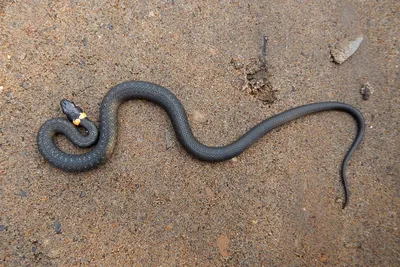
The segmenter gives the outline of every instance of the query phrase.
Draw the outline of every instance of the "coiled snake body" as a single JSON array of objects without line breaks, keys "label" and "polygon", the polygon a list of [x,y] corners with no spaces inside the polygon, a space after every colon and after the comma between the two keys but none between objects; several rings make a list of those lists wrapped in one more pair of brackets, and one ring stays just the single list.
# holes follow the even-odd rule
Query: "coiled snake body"
[{"label": "coiled snake body", "polygon": [[[364,120],[362,114],[352,106],[338,102],[327,102],[315,103],[294,108],[269,118],[256,125],[237,140],[228,145],[219,147],[212,147],[201,144],[194,136],[189,125],[186,113],[182,105],[175,95],[165,88],[152,83],[139,81],[131,81],[119,84],[109,90],[101,103],[100,112],[100,122],[99,133],[94,123],[89,120],[79,107],[66,100],[61,101],[62,109],[70,121],[60,118],[51,119],[45,122],[40,129],[37,136],[38,149],[45,159],[52,165],[65,171],[73,171],[77,172],[89,170],[103,163],[113,152],[117,139],[118,109],[120,105],[126,101],[134,99],[141,99],[153,102],[163,107],[171,119],[177,137],[182,146],[192,155],[200,160],[214,162],[228,160],[240,154],[260,138],[273,129],[285,123],[309,114],[323,111],[334,110],[343,111],[351,115],[356,120],[358,128],[357,134],[343,161],[341,169],[341,175],[345,193],[344,207],[347,203],[349,194],[346,179],[346,168],[351,155],[360,143],[364,134]],[[71,142],[80,147],[89,147],[94,146],[90,151],[84,154],[69,154],[62,151],[57,147],[53,140],[54,134],[64,134]],[[82,135],[74,125],[84,127],[88,132],[87,136]]]}]

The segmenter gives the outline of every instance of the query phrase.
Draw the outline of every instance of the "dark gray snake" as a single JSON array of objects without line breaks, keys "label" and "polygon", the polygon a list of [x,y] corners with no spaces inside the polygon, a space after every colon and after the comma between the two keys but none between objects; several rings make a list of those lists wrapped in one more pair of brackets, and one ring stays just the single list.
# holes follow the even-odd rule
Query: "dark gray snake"
[{"label": "dark gray snake", "polygon": [[[62,108],[69,120],[58,118],[51,119],[45,122],[40,129],[37,136],[38,149],[45,159],[52,165],[65,171],[73,171],[77,172],[89,170],[103,163],[112,154],[116,144],[117,138],[118,118],[117,120],[119,106],[126,101],[134,99],[143,99],[156,103],[165,109],[171,120],[178,139],[182,146],[192,155],[202,161],[216,162],[230,159],[240,154],[260,138],[273,129],[290,121],[312,113],[331,110],[343,111],[351,115],[356,120],[358,127],[357,134],[343,161],[341,168],[341,175],[345,193],[344,208],[348,202],[349,194],[346,178],[346,167],[351,156],[363,138],[365,126],[362,114],[352,106],[338,102],[327,102],[315,103],[294,108],[269,118],[256,125],[237,140],[228,145],[219,147],[212,147],[201,144],[193,135],[189,125],[186,113],[182,105],[175,95],[165,88],[153,83],[138,81],[132,81],[119,84],[109,90],[101,103],[100,112],[100,126],[99,133],[94,123],[88,119],[81,109],[65,99],[61,101]],[[80,147],[89,147],[94,146],[90,151],[84,154],[68,154],[60,150],[53,141],[54,134],[64,134],[71,142]],[[88,134],[84,136],[78,130],[70,121],[77,125],[84,127]]]}]

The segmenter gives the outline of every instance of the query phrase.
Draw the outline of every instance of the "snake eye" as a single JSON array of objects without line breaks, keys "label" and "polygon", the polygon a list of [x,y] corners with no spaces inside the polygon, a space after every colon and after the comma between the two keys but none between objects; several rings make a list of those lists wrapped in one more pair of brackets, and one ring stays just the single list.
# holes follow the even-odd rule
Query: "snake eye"
[{"label": "snake eye", "polygon": [[60,104],[63,112],[71,122],[72,122],[80,117],[81,112],[82,114],[82,109],[74,104],[74,103],[68,100],[64,99],[62,100],[61,100]]}]

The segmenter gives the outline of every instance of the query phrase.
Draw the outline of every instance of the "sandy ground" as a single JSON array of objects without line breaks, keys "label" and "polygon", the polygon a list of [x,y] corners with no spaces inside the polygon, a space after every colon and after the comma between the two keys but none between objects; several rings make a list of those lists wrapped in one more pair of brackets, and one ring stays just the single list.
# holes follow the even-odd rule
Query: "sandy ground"
[{"label": "sandy ground", "polygon": [[[0,266],[7,266],[395,266],[400,266],[399,209],[400,103],[399,48],[400,2],[396,0],[379,1],[260,1],[240,0],[224,1],[53,1],[1,0],[0,6]],[[352,158],[348,171],[351,200],[349,207],[342,211],[343,190],[339,174],[340,163],[355,134],[355,123],[348,115],[337,112],[322,113],[302,118],[271,132],[236,159],[216,164],[200,162],[189,156],[177,142],[168,117],[161,108],[143,101],[132,101],[121,107],[118,145],[110,161],[96,170],[79,174],[65,173],[50,166],[38,152],[35,139],[39,127],[49,118],[62,116],[58,102],[65,97],[75,101],[97,122],[100,102],[110,87],[126,80],[146,80],[171,88],[187,109],[195,135],[207,145],[221,145],[231,142],[261,120],[295,106],[320,101],[342,101],[359,108],[365,117],[367,128],[364,140]],[[341,65],[331,62],[330,47],[339,41],[362,35],[365,39],[354,55]],[[366,102],[360,93],[361,86],[367,82],[374,88],[374,92]],[[78,152],[63,136],[57,140],[65,151]],[[255,79],[265,82],[264,86],[250,88]]]}]

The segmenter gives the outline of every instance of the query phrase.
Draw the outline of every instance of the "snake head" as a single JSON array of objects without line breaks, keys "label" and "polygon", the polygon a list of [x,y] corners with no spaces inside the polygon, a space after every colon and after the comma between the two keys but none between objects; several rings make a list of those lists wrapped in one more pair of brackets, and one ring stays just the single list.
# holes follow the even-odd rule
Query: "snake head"
[{"label": "snake head", "polygon": [[86,115],[81,108],[77,106],[71,101],[64,99],[60,101],[60,104],[63,112],[67,117],[67,118],[77,126],[79,126],[80,122],[80,120],[86,117]]}]

